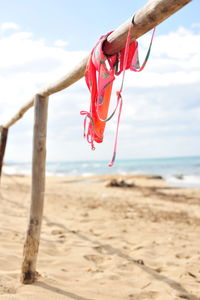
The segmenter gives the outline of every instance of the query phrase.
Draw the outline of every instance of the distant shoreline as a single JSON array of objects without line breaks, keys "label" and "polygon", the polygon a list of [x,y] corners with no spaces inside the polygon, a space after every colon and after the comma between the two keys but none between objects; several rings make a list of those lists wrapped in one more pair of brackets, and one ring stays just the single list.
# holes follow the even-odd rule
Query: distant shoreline
[{"label": "distant shoreline", "polygon": [[[200,189],[200,186],[199,177],[193,178],[188,180],[188,177],[181,175],[176,177],[176,176],[169,178],[164,178],[164,177],[160,175],[140,174],[110,174],[92,175],[88,175],[86,176],[82,175],[71,176],[51,174],[46,174],[47,179],[48,178],[59,178],[65,180],[66,183],[84,183],[102,182],[113,179],[118,179],[123,178],[128,179],[141,178],[159,181],[160,180],[164,182],[170,187],[179,188],[196,189]],[[31,177],[31,174],[7,174],[3,172],[2,176],[9,177],[22,177],[27,178]]]},{"label": "distant shoreline", "polygon": [[[200,187],[200,157],[197,156],[189,157],[148,159],[119,160],[118,159],[112,168],[108,167],[108,161],[96,161],[56,162],[46,162],[46,175],[48,176],[67,177],[65,178],[78,177],[85,178],[93,176],[101,176],[109,175],[113,176],[134,175],[138,175],[142,174],[150,176],[160,176],[171,186],[195,188]],[[7,162],[3,168],[3,174],[13,175],[13,174],[31,176],[31,163],[15,163]]]}]

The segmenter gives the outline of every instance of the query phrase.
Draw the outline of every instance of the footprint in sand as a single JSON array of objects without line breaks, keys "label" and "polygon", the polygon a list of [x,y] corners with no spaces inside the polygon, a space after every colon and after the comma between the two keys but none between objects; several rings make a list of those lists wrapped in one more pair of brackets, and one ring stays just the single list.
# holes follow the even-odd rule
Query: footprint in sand
[{"label": "footprint in sand", "polygon": [[132,262],[125,262],[127,263],[118,264],[117,267],[119,269],[125,271],[132,271],[134,267],[134,266]]},{"label": "footprint in sand", "polygon": [[103,263],[104,259],[102,256],[98,255],[91,254],[89,255],[85,255],[83,256],[86,260],[91,261],[96,264],[100,264]]},{"label": "footprint in sand", "polygon": [[51,234],[54,235],[62,235],[64,232],[61,230],[55,229],[51,231]]},{"label": "footprint in sand", "polygon": [[191,256],[187,254],[183,253],[178,253],[174,256],[176,256],[176,258],[183,259],[189,259]]},{"label": "footprint in sand", "polygon": [[144,300],[157,299],[158,295],[158,292],[154,291],[149,291],[147,292],[143,292],[139,294],[135,295],[137,294],[131,294],[128,296],[130,300]]},{"label": "footprint in sand", "polygon": [[111,275],[107,278],[114,281],[119,280],[120,280],[121,277],[118,275],[115,274]]},{"label": "footprint in sand", "polygon": [[96,246],[92,248],[99,253],[103,254],[107,253],[106,252],[102,246]]},{"label": "footprint in sand", "polygon": [[106,254],[109,255],[107,254],[111,255],[116,254],[116,250],[114,249],[110,246],[105,244],[106,245],[97,246],[93,247],[94,250],[102,254]]},{"label": "footprint in sand", "polygon": [[12,286],[7,286],[9,285],[0,282],[0,294],[16,294],[17,289],[16,288]]}]

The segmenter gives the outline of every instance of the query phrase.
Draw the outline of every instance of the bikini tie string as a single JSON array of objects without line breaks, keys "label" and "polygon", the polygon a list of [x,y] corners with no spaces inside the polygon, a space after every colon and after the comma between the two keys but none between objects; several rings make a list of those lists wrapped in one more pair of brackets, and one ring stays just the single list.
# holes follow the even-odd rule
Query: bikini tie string
[{"label": "bikini tie string", "polygon": [[[93,151],[95,148],[93,143],[102,143],[103,141],[106,124],[115,114],[118,110],[116,130],[113,148],[113,156],[108,166],[113,166],[116,157],[117,149],[119,126],[123,102],[122,99],[122,93],[125,76],[125,71],[129,69],[135,72],[141,72],[145,67],[150,54],[152,44],[155,32],[155,28],[154,28],[147,53],[143,62],[140,66],[138,52],[138,42],[135,40],[131,42],[131,35],[132,23],[130,23],[129,29],[127,35],[126,43],[124,48],[116,54],[107,56],[103,51],[103,46],[105,41],[111,32],[101,37],[93,49],[88,60],[85,72],[85,78],[87,86],[90,92],[90,98],[91,98],[89,111],[81,111],[80,114],[84,116],[84,136],[90,144]],[[109,107],[112,91],[113,83],[116,76],[120,75],[122,74],[121,84],[120,87],[116,93],[116,104],[113,111],[109,115]]]},{"label": "bikini tie string", "polygon": [[[94,141],[94,123],[91,115],[90,112],[85,111],[81,111],[80,114],[84,116],[85,114],[84,123],[84,130],[83,134],[84,138],[86,138],[89,144],[90,143],[91,145],[91,149],[94,150],[95,150]],[[89,122],[88,128],[89,127],[90,129],[90,131],[89,129],[86,135],[87,119],[91,120]]]},{"label": "bikini tie string", "polygon": [[123,69],[121,85],[120,90],[116,92],[117,98],[117,106],[119,102],[119,110],[117,122],[117,126],[116,130],[114,146],[113,155],[111,161],[108,165],[110,167],[112,167],[114,164],[116,156],[117,150],[118,136],[120,119],[121,115],[122,107],[122,97],[121,93],[122,93],[125,76],[126,66],[127,66],[128,56],[130,44],[130,38],[131,26],[130,24],[129,30],[127,36],[127,38],[125,48],[123,63]]},{"label": "bikini tie string", "polygon": [[115,137],[114,147],[113,154],[112,158],[109,164],[107,165],[110,167],[112,167],[114,164],[116,156],[117,150],[118,136],[119,126],[121,114],[122,108],[122,103],[123,105],[121,93],[122,92],[118,91],[116,93],[117,97],[117,101],[119,104],[119,110],[117,122],[117,125]]}]

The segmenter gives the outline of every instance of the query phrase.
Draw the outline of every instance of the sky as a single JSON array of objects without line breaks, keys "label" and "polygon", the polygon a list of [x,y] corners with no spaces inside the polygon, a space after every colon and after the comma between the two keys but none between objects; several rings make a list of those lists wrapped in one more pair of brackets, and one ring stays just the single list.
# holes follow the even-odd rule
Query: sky
[{"label": "sky", "polygon": [[[117,159],[126,159],[168,157],[200,155],[200,19],[199,14],[200,6],[199,0],[194,0],[157,27],[150,58],[144,70],[140,73],[126,72],[123,94],[124,101],[119,133]],[[130,1],[104,0],[99,1],[37,0],[12,0],[6,1],[0,0],[0,85],[1,89],[0,104],[0,124],[5,124],[38,90],[59,79],[82,60],[92,49],[101,35],[115,29],[133,15],[138,9],[143,7],[147,1],[141,0]],[[96,151],[91,151],[90,146],[83,138],[83,118],[80,114],[80,110],[89,110],[90,97],[85,81],[82,79],[72,86],[50,97],[49,104],[47,139],[47,161],[110,160],[112,156],[116,125],[116,118],[107,123],[103,144],[96,144]],[[32,153],[33,118],[34,112],[31,108],[9,131],[5,160],[18,162],[25,161],[31,161]],[[139,39],[139,55],[142,63],[150,41],[151,33],[147,33]],[[120,85],[121,78],[117,78],[114,84],[113,95]],[[111,108],[117,99],[113,96]]]}]

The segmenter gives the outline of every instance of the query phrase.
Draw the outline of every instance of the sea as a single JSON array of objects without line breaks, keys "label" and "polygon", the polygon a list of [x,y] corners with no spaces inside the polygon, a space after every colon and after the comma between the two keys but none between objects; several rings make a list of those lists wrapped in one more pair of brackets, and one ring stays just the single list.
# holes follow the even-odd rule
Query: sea
[{"label": "sea", "polygon": [[[53,175],[58,176],[69,177],[80,176],[84,178],[89,176],[96,175],[119,174],[123,175],[132,174],[138,174],[162,176],[167,182],[169,185],[183,187],[196,188],[200,188],[200,156],[196,156],[192,157],[185,157],[163,158],[116,160],[114,167],[108,167],[108,161],[79,161],[69,162],[65,161],[59,162],[46,162],[46,174],[50,176]],[[7,174],[31,175],[31,163],[24,163],[8,162],[4,165],[3,172]]]}]

